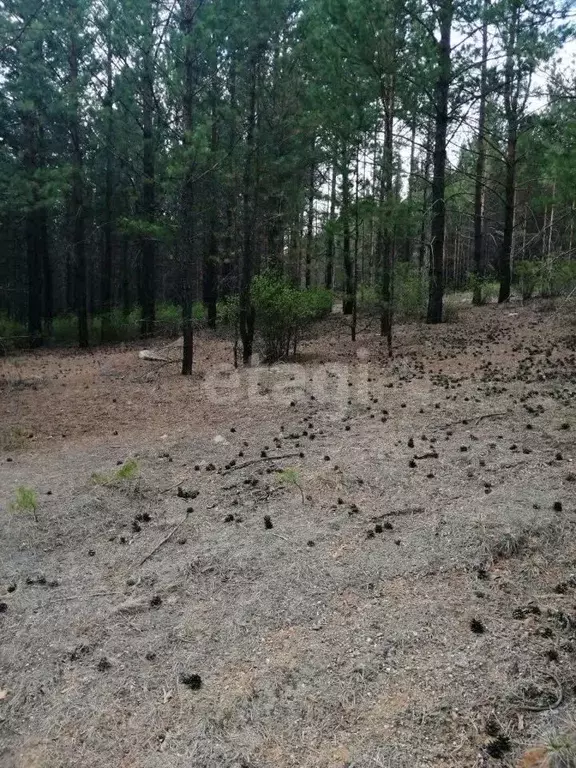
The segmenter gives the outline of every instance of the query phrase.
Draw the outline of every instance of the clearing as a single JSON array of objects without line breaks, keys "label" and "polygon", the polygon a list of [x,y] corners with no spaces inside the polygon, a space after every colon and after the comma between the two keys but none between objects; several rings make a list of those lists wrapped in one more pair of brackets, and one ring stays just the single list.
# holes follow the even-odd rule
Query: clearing
[{"label": "clearing", "polygon": [[[458,324],[399,327],[392,362],[385,359],[374,327],[364,327],[353,345],[342,317],[330,317],[303,346],[298,365],[221,372],[231,355],[229,343],[207,333],[199,334],[195,377],[180,377],[177,366],[139,360],[136,347],[35,352],[0,361],[0,526],[0,766],[28,768],[345,768],[514,765],[520,752],[544,730],[575,712],[576,630],[575,304],[568,300],[554,309],[545,303],[461,309]],[[12,505],[23,486],[38,494],[32,505]]]}]

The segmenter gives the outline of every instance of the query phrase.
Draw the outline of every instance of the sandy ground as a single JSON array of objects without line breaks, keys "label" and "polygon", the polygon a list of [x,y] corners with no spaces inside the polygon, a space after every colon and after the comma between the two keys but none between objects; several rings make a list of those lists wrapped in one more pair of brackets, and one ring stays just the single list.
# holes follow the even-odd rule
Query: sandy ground
[{"label": "sandy ground", "polygon": [[[297,364],[232,371],[230,342],[201,333],[194,378],[180,377],[176,365],[140,361],[135,347],[78,352],[46,351],[0,360],[0,765],[27,768],[117,767],[342,768],[515,765],[520,751],[575,712],[576,628],[575,305],[556,306],[462,308],[459,323],[437,327],[408,325],[398,328],[394,360],[387,360],[374,327],[366,320],[354,345],[342,317],[331,317],[303,346]],[[37,514],[10,506],[23,485],[37,492]],[[176,354],[168,342],[156,343],[163,355]],[[132,459],[136,467],[123,478],[121,470]]]}]

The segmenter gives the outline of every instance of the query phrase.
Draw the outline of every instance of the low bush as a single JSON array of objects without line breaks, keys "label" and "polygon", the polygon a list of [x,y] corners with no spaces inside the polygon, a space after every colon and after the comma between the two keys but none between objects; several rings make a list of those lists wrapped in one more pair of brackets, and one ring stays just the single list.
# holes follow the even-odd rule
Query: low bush
[{"label": "low bush", "polygon": [[302,290],[295,288],[282,278],[270,273],[266,273],[253,279],[251,290],[251,298],[256,314],[256,329],[262,344],[262,353],[266,362],[273,362],[294,355],[304,330],[312,322],[328,315],[332,309],[332,294],[328,290],[321,288]]}]

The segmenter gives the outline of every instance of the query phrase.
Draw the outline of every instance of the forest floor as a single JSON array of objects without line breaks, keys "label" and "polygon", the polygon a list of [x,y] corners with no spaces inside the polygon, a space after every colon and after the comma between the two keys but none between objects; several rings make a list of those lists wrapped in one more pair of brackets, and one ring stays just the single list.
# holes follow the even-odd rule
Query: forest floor
[{"label": "forest floor", "polygon": [[[549,728],[564,723],[576,711],[576,303],[462,307],[458,323],[439,326],[405,325],[397,329],[394,360],[388,361],[374,326],[364,320],[355,344],[342,317],[330,317],[304,345],[297,364],[230,371],[230,343],[203,332],[198,335],[195,377],[180,377],[177,365],[140,361],[137,346],[79,351],[40,351],[0,360],[0,766],[26,768],[405,768],[515,765],[520,752]],[[10,508],[21,485],[38,492],[38,511]],[[157,341],[153,346],[171,355],[176,347]]]}]

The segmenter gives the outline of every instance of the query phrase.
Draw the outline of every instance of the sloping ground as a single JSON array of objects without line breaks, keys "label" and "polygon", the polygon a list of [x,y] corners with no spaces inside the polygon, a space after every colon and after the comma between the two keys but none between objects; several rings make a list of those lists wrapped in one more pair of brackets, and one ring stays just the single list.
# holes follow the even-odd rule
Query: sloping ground
[{"label": "sloping ground", "polygon": [[[574,465],[574,307],[567,303],[553,314],[529,307],[464,310],[457,326],[399,328],[396,359],[382,360],[378,340],[367,327],[353,346],[340,318],[333,318],[304,346],[300,365],[233,373],[218,370],[229,349],[221,340],[202,338],[197,377],[186,381],[173,369],[139,361],[134,348],[82,355],[42,353],[3,363],[4,454],[0,470],[0,602],[0,766],[71,766],[283,768],[465,766],[515,765],[516,756],[545,729],[574,713],[576,674],[576,469]],[[39,492],[38,524],[30,512],[10,510],[8,504],[22,484]],[[137,474],[123,479],[114,474],[129,457],[137,457]]]}]

